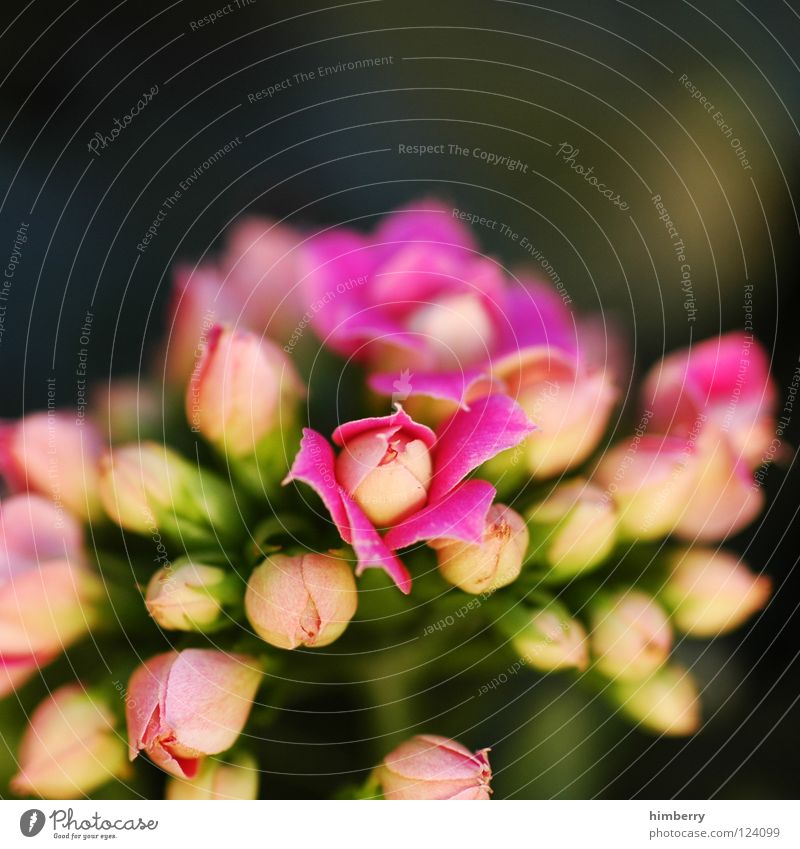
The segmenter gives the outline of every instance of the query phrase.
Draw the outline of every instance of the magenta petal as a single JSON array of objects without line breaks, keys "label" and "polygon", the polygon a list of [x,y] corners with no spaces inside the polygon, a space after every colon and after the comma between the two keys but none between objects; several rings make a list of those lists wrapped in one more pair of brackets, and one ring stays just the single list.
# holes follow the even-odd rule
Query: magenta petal
[{"label": "magenta petal", "polygon": [[363,433],[375,430],[391,430],[395,432],[401,429],[414,438],[422,440],[431,449],[436,441],[436,436],[427,426],[416,423],[398,404],[396,412],[388,416],[366,418],[345,423],[336,429],[331,437],[338,446],[344,446],[349,440]]},{"label": "magenta petal", "polygon": [[444,499],[428,506],[411,517],[390,530],[385,537],[385,543],[393,549],[404,548],[419,541],[444,538],[461,540],[468,543],[480,543],[483,538],[487,515],[496,493],[494,487],[486,481],[475,479],[464,483],[447,494]]},{"label": "magenta petal", "polygon": [[492,395],[475,402],[469,410],[459,410],[438,428],[436,445],[434,451],[434,475],[429,494],[429,502],[438,501],[468,474],[482,463],[503,451],[520,444],[536,427],[529,420],[520,406],[512,399],[504,395]]},{"label": "magenta petal", "polygon": [[432,373],[390,374],[376,374],[369,377],[368,384],[375,391],[384,395],[401,395],[405,398],[421,395],[440,400],[451,401],[466,409],[470,409],[467,400],[471,394],[482,382],[491,380],[488,371],[478,368],[460,371]]},{"label": "magenta petal", "polygon": [[341,500],[348,517],[352,536],[351,543],[358,558],[357,575],[361,575],[366,568],[381,568],[389,575],[404,594],[408,594],[411,589],[411,578],[409,572],[399,559],[388,547],[361,509],[351,498],[344,496]]},{"label": "magenta petal", "polygon": [[577,330],[571,313],[556,290],[537,282],[523,281],[524,285],[507,292],[503,309],[501,335],[495,355],[502,356],[530,347],[545,346],[575,353],[577,346]]},{"label": "magenta petal", "polygon": [[304,428],[300,448],[289,473],[283,481],[284,485],[296,480],[304,481],[317,492],[331,516],[345,542],[351,543],[348,518],[343,504],[342,493],[335,477],[335,461],[332,447],[322,435],[310,428]]}]

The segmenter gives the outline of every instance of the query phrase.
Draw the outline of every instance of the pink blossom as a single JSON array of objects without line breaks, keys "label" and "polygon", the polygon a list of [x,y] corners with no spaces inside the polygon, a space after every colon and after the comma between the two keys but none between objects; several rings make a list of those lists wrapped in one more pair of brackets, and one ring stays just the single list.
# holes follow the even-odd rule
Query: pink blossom
[{"label": "pink blossom", "polygon": [[[410,592],[411,576],[393,551],[423,540],[446,538],[477,544],[483,540],[487,515],[496,491],[487,481],[463,479],[480,464],[504,450],[520,443],[534,428],[519,406],[506,396],[493,395],[475,402],[469,410],[459,410],[435,432],[411,419],[400,407],[392,415],[358,420],[341,425],[333,434],[333,442],[342,449],[337,458],[324,436],[305,428],[300,450],[285,481],[302,480],[317,491],[331,515],[343,540],[352,545],[358,558],[357,574],[370,567],[384,568],[404,593]],[[382,537],[377,527],[387,530]]]},{"label": "pink blossom", "polygon": [[130,679],[126,700],[129,746],[129,757],[133,761],[143,749],[155,763],[171,774],[184,778],[193,778],[197,773],[203,756],[220,753],[234,745],[248,717],[261,676],[257,661],[247,656],[226,654],[216,650],[188,649],[181,652],[173,651],[155,656],[138,668]]}]

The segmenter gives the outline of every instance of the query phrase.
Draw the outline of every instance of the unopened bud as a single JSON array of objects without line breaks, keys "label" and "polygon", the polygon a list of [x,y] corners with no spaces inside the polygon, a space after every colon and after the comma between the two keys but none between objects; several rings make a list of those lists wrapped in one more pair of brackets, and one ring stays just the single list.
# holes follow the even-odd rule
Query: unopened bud
[{"label": "unopened bud", "polygon": [[544,607],[524,612],[515,609],[504,629],[511,637],[512,646],[526,664],[542,672],[549,672],[569,669],[584,670],[588,664],[588,640],[583,626],[571,616],[564,606],[553,600]]},{"label": "unopened bud", "polygon": [[185,560],[176,562],[157,571],[148,584],[145,601],[149,613],[158,624],[165,629],[188,631],[203,631],[211,629],[220,623],[225,603],[236,600],[236,592],[230,575],[222,568],[199,564]]},{"label": "unopened bud", "polygon": [[576,479],[559,486],[543,501],[530,510],[528,515],[533,542],[532,553],[548,567],[547,581],[565,581],[602,563],[612,552],[616,539],[617,521],[613,501],[597,487],[581,479]]},{"label": "unopened bud", "polygon": [[263,640],[279,648],[292,649],[299,646],[322,647],[334,642],[344,631],[355,613],[357,605],[357,589],[351,568],[345,560],[332,556],[310,553],[294,555],[273,555],[255,569],[250,578],[245,597],[246,616],[256,632]]},{"label": "unopened bud", "polygon": [[665,665],[643,680],[625,681],[614,681],[609,690],[612,699],[626,715],[646,729],[656,733],[672,736],[687,736],[697,731],[701,723],[700,704],[696,685],[689,672],[676,665]]},{"label": "unopened bud", "polygon": [[166,799],[171,800],[190,800],[201,801],[224,800],[254,800],[258,798],[259,773],[255,759],[248,753],[241,752],[222,756],[222,760],[210,757],[204,759],[195,778],[189,779],[172,776],[168,778],[166,786]]},{"label": "unopened bud", "polygon": [[698,637],[708,637],[734,630],[767,603],[771,589],[770,579],[765,576],[753,574],[737,557],[727,552],[701,548],[693,548],[675,552],[668,557],[669,575],[659,595],[663,602],[671,612],[674,625],[681,632]]},{"label": "unopened bud", "polygon": [[653,597],[637,589],[600,594],[591,601],[589,607],[591,627],[590,636],[591,649],[597,670],[611,679],[635,680],[644,678],[664,663],[668,657],[672,642],[672,631],[666,614]]},{"label": "unopened bud", "polygon": [[529,535],[524,520],[517,512],[502,504],[494,504],[488,512],[483,542],[477,545],[454,540],[436,540],[430,545],[436,549],[440,572],[445,580],[466,592],[476,594],[497,589],[513,582],[519,576],[528,546]]}]

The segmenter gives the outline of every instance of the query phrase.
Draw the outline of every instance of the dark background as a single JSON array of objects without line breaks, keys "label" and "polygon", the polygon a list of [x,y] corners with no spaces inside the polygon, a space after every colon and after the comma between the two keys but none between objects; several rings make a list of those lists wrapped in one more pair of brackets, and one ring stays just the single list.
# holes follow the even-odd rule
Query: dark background
[{"label": "dark background", "polygon": [[[303,227],[361,218],[363,223],[416,196],[436,193],[460,208],[505,221],[536,244],[564,281],[578,309],[612,315],[628,335],[637,374],[669,349],[743,324],[744,285],[754,284],[754,332],[770,352],[782,400],[798,363],[797,305],[800,84],[800,5],[789,2],[524,2],[380,0],[342,4],[254,2],[195,32],[189,23],[219,8],[210,2],[34,2],[4,5],[0,27],[0,258],[4,266],[20,222],[29,223],[29,238],[11,287],[0,351],[0,413],[7,418],[45,405],[45,380],[55,375],[59,405],[73,404],[80,331],[87,309],[95,314],[88,367],[95,379],[140,370],[161,330],[172,264],[212,252],[228,222],[246,211],[264,212]],[[606,707],[556,679],[534,682],[524,674],[436,727],[476,746],[494,742],[498,796],[786,797],[796,795],[800,682],[798,671],[797,473],[790,460],[769,470],[765,483],[771,506],[760,523],[735,542],[753,566],[772,575],[776,595],[765,612],[737,634],[684,655],[706,684],[706,728],[691,741],[653,741],[610,714]],[[470,158],[401,156],[396,145],[448,142],[510,154],[528,163],[528,174],[510,173]],[[174,207],[144,255],[135,249],[167,194],[215,150],[238,135],[243,143],[203,175]],[[649,198],[660,192],[688,248],[697,316],[690,324],[667,236]],[[250,104],[247,95],[301,71],[372,56],[393,56],[393,64],[318,78]],[[618,212],[555,157],[553,149],[566,140],[628,201],[630,212]],[[275,772],[300,773],[313,762],[334,765],[336,752],[273,743]],[[743,169],[724,134],[678,80],[684,73],[709,97],[744,146],[751,169]],[[98,158],[86,149],[94,132],[105,132],[154,84],[160,92]],[[266,774],[266,796],[329,793],[324,781]],[[483,246],[514,268],[527,260],[517,246],[497,233],[484,233]],[[288,716],[282,733],[306,740],[326,739],[325,722]],[[800,440],[797,414],[783,441],[789,447]]]}]

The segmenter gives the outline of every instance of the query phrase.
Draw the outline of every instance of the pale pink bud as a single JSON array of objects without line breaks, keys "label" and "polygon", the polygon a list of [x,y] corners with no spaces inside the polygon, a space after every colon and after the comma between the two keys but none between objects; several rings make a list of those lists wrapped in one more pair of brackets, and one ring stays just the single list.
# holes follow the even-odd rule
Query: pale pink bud
[{"label": "pale pink bud", "polygon": [[635,438],[628,443],[616,446],[606,453],[598,465],[594,479],[616,503],[619,522],[618,527],[620,534],[631,539],[649,540],[663,537],[672,530],[684,512],[692,490],[697,466],[695,458],[684,441],[666,436],[644,436]]},{"label": "pale pink bud", "polygon": [[753,574],[737,557],[727,552],[701,548],[693,548],[672,553],[667,560],[669,575],[660,592],[660,598],[671,612],[674,625],[681,632],[698,637],[710,637],[736,629],[767,603],[771,589],[771,582],[766,576]]},{"label": "pale pink bud", "polygon": [[153,657],[134,672],[129,683],[126,702],[130,760],[134,760],[142,749],[161,768],[178,777],[193,778],[198,774],[202,756],[223,752],[233,745],[245,725],[261,676],[257,660],[243,655],[227,654],[215,650],[187,649],[181,652],[173,651]]},{"label": "pale pink bud", "polygon": [[420,438],[393,427],[365,431],[347,441],[337,458],[335,467],[337,480],[354,499],[374,525],[382,527],[398,523],[425,506],[433,474],[432,459],[428,445]]},{"label": "pale pink bud", "polygon": [[89,693],[80,684],[69,684],[56,690],[36,708],[24,733],[19,752],[19,772],[11,781],[12,790],[19,795],[36,795],[50,799],[76,798],[89,793],[113,778],[124,776],[128,770],[124,739],[117,730],[115,717],[104,700]]},{"label": "pale pink bud", "polygon": [[550,568],[546,579],[565,581],[602,563],[612,552],[616,539],[617,519],[613,501],[597,487],[581,479],[575,479],[557,487],[547,498],[529,511],[528,515],[534,543],[534,554]]},{"label": "pale pink bud", "polygon": [[110,442],[116,444],[146,438],[154,438],[163,431],[164,415],[162,408],[162,398],[157,392],[153,384],[138,378],[118,378],[96,384],[92,389],[91,398],[91,412],[94,423]]},{"label": "pale pink bud", "polygon": [[384,798],[388,800],[489,800],[491,793],[490,782],[492,777],[487,748],[474,753],[455,741],[435,735],[418,735],[405,742],[388,755],[376,770],[376,777],[381,786]]},{"label": "pale pink bud", "polygon": [[3,427],[0,436],[0,469],[11,489],[18,492],[27,490],[48,496],[58,507],[85,521],[96,514],[99,508],[97,463],[102,451],[102,442],[96,429],[88,420],[64,413],[43,412],[29,415],[18,421]]},{"label": "pale pink bud", "polygon": [[265,641],[280,648],[291,649],[301,646],[320,647],[330,644],[343,633],[356,611],[357,603],[357,589],[351,568],[345,560],[337,557],[311,553],[293,555],[273,555],[255,569],[250,578],[245,597],[245,606],[247,617],[257,634]]},{"label": "pale pink bud", "polygon": [[278,427],[285,426],[293,417],[289,404],[300,396],[302,389],[294,368],[285,353],[270,341],[250,332],[216,326],[210,331],[204,353],[193,373],[186,393],[186,412],[191,427],[219,449],[234,458],[252,454],[266,435]]},{"label": "pale pink bud", "polygon": [[502,504],[494,504],[487,515],[483,541],[478,545],[447,539],[433,541],[430,545],[435,548],[440,572],[445,580],[466,592],[476,594],[497,589],[513,582],[520,574],[527,550],[529,538],[528,530],[522,517],[512,509]]},{"label": "pale pink bud", "polygon": [[611,679],[632,680],[644,678],[664,663],[669,655],[672,643],[672,631],[666,614],[659,604],[648,594],[638,590],[626,590],[618,592],[602,594],[592,599],[589,605],[591,627],[590,638],[591,650],[597,670]]},{"label": "pale pink bud", "polygon": [[220,759],[208,757],[202,761],[197,775],[192,780],[169,776],[166,785],[166,799],[171,800],[190,800],[201,801],[224,800],[254,800],[258,798],[259,773],[256,762],[252,755],[242,752],[224,756]]},{"label": "pale pink bud", "polygon": [[609,689],[609,695],[624,713],[642,727],[653,732],[670,736],[687,736],[697,731],[701,723],[700,704],[696,685],[689,672],[679,666],[671,664],[660,667],[645,679],[626,681],[618,680],[612,683]]},{"label": "pale pink bud", "polygon": [[147,587],[145,603],[149,613],[162,628],[173,630],[200,631],[210,629],[221,622],[224,604],[235,599],[235,588],[225,569],[196,563],[186,560],[180,560],[158,570],[152,577]]},{"label": "pale pink bud", "polygon": [[588,640],[583,626],[569,614],[563,606],[556,602],[551,602],[546,608],[538,609],[525,614],[525,619],[520,615],[511,617],[509,627],[515,627],[515,632],[511,633],[511,640],[514,650],[526,664],[542,672],[550,672],[571,669],[582,671],[588,666]]},{"label": "pale pink bud", "polygon": [[528,469],[535,478],[551,477],[583,462],[598,445],[605,431],[617,394],[604,372],[586,370],[574,358],[550,348],[543,347],[529,349],[504,359],[494,366],[493,373],[506,383],[508,394],[516,400],[537,428],[524,445]]}]

